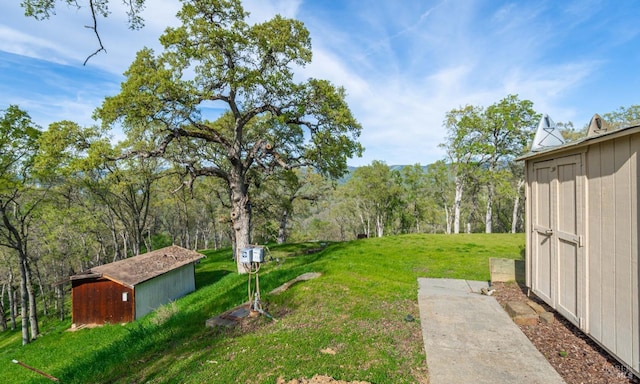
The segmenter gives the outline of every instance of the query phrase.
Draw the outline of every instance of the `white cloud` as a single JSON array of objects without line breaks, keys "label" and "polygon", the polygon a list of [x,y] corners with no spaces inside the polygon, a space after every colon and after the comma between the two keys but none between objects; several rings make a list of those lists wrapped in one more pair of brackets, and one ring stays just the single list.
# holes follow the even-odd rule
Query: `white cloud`
[{"label": "white cloud", "polygon": [[61,63],[63,61],[55,59],[63,50],[59,45],[48,39],[43,38],[27,34],[12,28],[6,26],[0,25],[0,50],[24,56],[42,59],[49,59],[53,58],[55,62]]},{"label": "white cloud", "polygon": [[[607,113],[606,107],[640,103],[634,91],[640,84],[635,68],[640,60],[634,52],[640,35],[640,25],[632,16],[639,8],[631,4],[593,1],[586,5],[582,1],[525,3],[502,1],[407,1],[380,0],[375,6],[355,0],[328,2],[321,0],[244,0],[243,5],[251,14],[251,22],[261,22],[277,14],[302,20],[310,31],[314,52],[313,63],[297,73],[301,80],[307,77],[326,79],[347,89],[349,105],[364,128],[360,141],[367,147],[364,158],[353,163],[364,164],[376,159],[392,164],[421,162],[425,164],[442,157],[437,145],[444,140],[443,118],[448,111],[466,104],[487,106],[512,93],[533,101],[538,111],[548,113],[557,121],[573,121],[577,127],[594,112]],[[20,100],[53,115],[57,111],[75,116],[89,116],[105,94],[117,92],[122,73],[133,60],[136,52],[144,46],[159,49],[158,38],[168,25],[178,25],[174,16],[181,4],[176,0],[150,0],[144,13],[146,27],[140,31],[128,31],[120,2],[112,0],[112,13],[108,19],[101,19],[99,26],[107,51],[91,59],[86,69],[80,63],[98,47],[94,34],[83,26],[88,23],[89,14],[61,6],[51,20],[40,22],[24,17],[16,0],[0,14],[0,50],[65,64],[74,69],[69,76],[88,78],[77,82],[57,78],[45,73],[47,86],[57,82],[57,93],[40,94],[34,89],[32,99],[27,94],[9,95],[0,85],[0,99]],[[101,78],[92,86],[90,75],[98,72]]]}]

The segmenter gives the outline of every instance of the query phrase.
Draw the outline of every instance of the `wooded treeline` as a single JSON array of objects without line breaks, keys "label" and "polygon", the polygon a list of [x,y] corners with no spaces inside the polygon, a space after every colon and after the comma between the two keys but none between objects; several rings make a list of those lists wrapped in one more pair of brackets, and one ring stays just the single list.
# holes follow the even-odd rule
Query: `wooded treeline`
[{"label": "wooded treeline", "polygon": [[[418,164],[392,168],[380,160],[354,170],[343,182],[335,181],[346,172],[347,159],[361,154],[360,125],[347,106],[345,89],[320,78],[297,82],[294,70],[311,62],[312,51],[309,33],[301,22],[278,16],[259,24],[250,24],[240,1],[188,0],[178,14],[182,26],[166,29],[160,40],[163,50],[141,49],[127,71],[119,94],[108,97],[95,113],[102,127],[82,127],[71,121],[57,122],[41,129],[19,105],[0,110],[0,330],[16,329],[20,320],[23,345],[39,336],[38,315],[65,319],[69,276],[95,266],[172,244],[192,249],[231,247],[230,258],[246,245],[274,242],[353,239],[357,237],[406,233],[515,232],[522,229],[523,168],[513,159],[525,151],[540,117],[530,101],[511,95],[487,107],[470,105],[451,110],[444,117],[446,158],[424,167]],[[639,106],[602,115],[612,124],[625,125],[638,121]],[[55,2],[23,1],[29,15],[46,18],[55,7]],[[109,128],[121,128],[128,137],[116,145],[109,140]],[[225,112],[211,121],[204,112],[214,104]],[[578,135],[571,123],[563,124],[569,135]]]},{"label": "wooded treeline", "polygon": [[[109,159],[117,151],[97,128],[84,129],[69,121],[55,123],[43,131],[18,106],[9,106],[1,115],[0,231],[0,330],[16,329],[18,320],[23,322],[23,342],[27,342],[39,334],[37,315],[64,318],[67,314],[64,305],[69,284],[62,284],[69,276],[91,267],[173,244],[192,249],[216,248],[230,246],[233,240],[228,187],[218,179],[206,178],[185,184],[185,172],[158,158]],[[391,167],[379,160],[355,169],[341,182],[332,181],[308,168],[280,171],[262,179],[254,186],[252,231],[254,243],[320,240],[350,241],[360,234],[379,236],[407,233],[504,232],[521,231],[523,223],[522,202],[523,169],[513,158],[525,151],[538,119],[529,102],[509,96],[488,108],[469,106],[449,111],[444,122],[448,135],[443,145],[448,157],[432,164]],[[610,123],[622,126],[638,123],[639,108],[635,106],[603,115]],[[512,125],[517,132],[510,131],[503,118],[515,116],[512,110],[525,111],[525,117]],[[571,124],[562,124],[566,137],[580,137]],[[505,107],[500,114],[494,109]]]}]

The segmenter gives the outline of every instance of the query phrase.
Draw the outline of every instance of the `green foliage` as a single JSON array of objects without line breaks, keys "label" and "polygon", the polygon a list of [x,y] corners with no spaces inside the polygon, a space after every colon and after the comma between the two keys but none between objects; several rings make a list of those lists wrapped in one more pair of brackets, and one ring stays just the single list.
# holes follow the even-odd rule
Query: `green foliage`
[{"label": "green foliage", "polygon": [[[399,173],[390,169],[384,162],[378,161],[373,161],[370,165],[357,168],[353,173],[352,176],[345,185],[348,194],[354,202],[358,210],[358,214],[363,222],[364,232],[369,235],[382,236],[385,228],[389,223],[392,218],[394,209],[398,207],[400,203],[401,186],[399,182]],[[374,227],[371,234],[370,226]]]},{"label": "green foliage", "polygon": [[[361,128],[348,109],[344,91],[325,80],[311,79],[304,83],[295,83],[292,65],[304,65],[312,59],[309,33],[301,22],[277,16],[263,23],[250,26],[244,21],[247,16],[239,1],[195,0],[186,2],[178,15],[183,25],[176,28],[168,28],[160,40],[166,50],[157,56],[149,49],[141,50],[125,74],[127,78],[119,95],[107,98],[95,114],[107,124],[121,121],[132,142],[147,141],[160,138],[155,144],[156,150],[132,148],[130,152],[151,155],[167,154],[167,146],[172,143],[181,149],[173,161],[187,163],[194,175],[211,174],[225,178],[231,164],[242,164],[242,173],[247,173],[252,166],[260,166],[265,174],[280,168],[292,168],[312,165],[319,171],[333,177],[340,177],[346,169],[346,159],[361,152],[362,148],[356,141]],[[201,108],[211,102],[226,106],[229,112],[222,116],[223,124],[211,123],[201,117]],[[217,155],[215,159],[203,155],[202,148],[210,148]],[[183,75],[187,70],[196,72],[193,78]],[[214,169],[206,168],[212,159],[215,165]],[[261,135],[251,132],[261,128]],[[305,144],[304,136],[309,134],[309,140]]]},{"label": "green foliage", "polygon": [[640,105],[632,105],[628,107],[620,107],[616,110],[608,113],[602,114],[604,119],[613,129],[617,129],[621,128],[640,124]]},{"label": "green foliage", "polygon": [[32,121],[28,113],[22,110],[17,105],[12,105],[4,110],[0,110],[0,193],[3,194],[7,193],[12,194],[14,189],[19,185],[25,183],[27,178],[31,177],[31,172],[34,160],[38,150],[37,140],[40,133],[39,129]]},{"label": "green foliage", "polygon": [[[503,185],[520,176],[509,174],[510,164],[516,156],[522,154],[533,136],[539,115],[534,111],[532,101],[519,99],[517,95],[509,95],[486,108],[468,105],[451,111],[447,114],[444,124],[447,129],[446,141],[440,146],[446,149],[449,162],[449,167],[455,186],[455,194],[453,200],[448,204],[454,207],[453,214],[454,232],[458,233],[463,207],[467,207],[467,225],[472,226],[470,218],[475,217],[479,204],[485,203],[485,217],[484,224],[486,232],[491,232],[494,221],[493,211],[495,203],[494,199],[498,186]],[[477,193],[484,189],[484,202],[479,201]],[[516,196],[521,192],[516,189]],[[518,208],[514,202],[514,210]]]},{"label": "green foliage", "polygon": [[[201,177],[215,177],[223,180],[228,189],[234,243],[237,252],[251,243],[252,215],[251,190],[272,174],[297,168],[312,167],[322,175],[337,178],[346,173],[346,159],[362,153],[362,146],[357,142],[361,129],[345,101],[345,91],[325,80],[311,79],[299,84],[294,78],[294,67],[303,66],[311,61],[311,43],[308,31],[300,21],[278,17],[250,26],[246,20],[248,16],[239,0],[192,0],[184,2],[178,17],[182,23],[180,27],[166,29],[160,40],[165,50],[157,55],[150,49],[141,50],[125,74],[119,95],[107,98],[95,114],[107,127],[120,122],[129,139],[122,157],[163,157],[177,168],[185,170],[186,185],[192,186],[194,180]],[[225,110],[212,123],[202,111],[213,106]]]},{"label": "green foliage", "polygon": [[[76,0],[22,0],[20,4],[25,9],[25,16],[33,17],[38,20],[50,19],[51,15],[55,15],[55,10],[59,3],[66,5],[70,7],[75,7],[78,11],[84,6]],[[129,28],[137,30],[144,26],[144,20],[141,16],[146,0],[121,0],[127,7],[127,13]],[[89,4],[90,11],[102,17],[106,17],[110,14],[109,7],[109,0],[92,0]]]},{"label": "green foliage", "polygon": [[557,127],[559,128],[563,138],[567,143],[576,141],[585,137],[587,133],[588,125],[587,123],[582,129],[576,129],[571,121],[567,123],[561,122],[556,122]]},{"label": "green foliage", "polygon": [[[134,323],[67,332],[70,322],[48,324],[43,336],[29,346],[21,347],[13,332],[0,333],[0,360],[6,362],[0,373],[2,383],[46,383],[46,379],[9,362],[15,358],[59,378],[66,383],[108,382],[117,383],[143,382],[154,383],[177,382],[185,383],[230,382],[273,383],[279,377],[290,379],[325,374],[341,380],[365,380],[373,382],[416,383],[427,377],[420,322],[405,322],[408,313],[418,320],[417,296],[417,277],[443,277],[488,280],[490,257],[519,258],[524,242],[523,235],[405,235],[332,244],[315,254],[306,250],[322,247],[317,243],[271,246],[271,253],[282,262],[265,264],[260,273],[260,287],[267,311],[275,317],[275,321],[261,317],[235,329],[209,329],[203,326],[206,319],[246,301],[247,277],[235,274],[230,250],[210,251],[196,270],[197,291]],[[269,291],[305,272],[322,272],[321,278],[297,284],[279,295],[268,295]],[[329,347],[335,354],[323,353]]]}]

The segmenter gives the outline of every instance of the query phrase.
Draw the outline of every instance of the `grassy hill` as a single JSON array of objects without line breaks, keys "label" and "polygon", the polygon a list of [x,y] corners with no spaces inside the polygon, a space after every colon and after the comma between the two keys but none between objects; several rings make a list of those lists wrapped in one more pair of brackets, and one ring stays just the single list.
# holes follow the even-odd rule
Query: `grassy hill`
[{"label": "grassy hill", "polygon": [[[28,346],[20,346],[20,332],[0,332],[0,383],[47,383],[51,381],[11,362],[15,359],[40,369],[67,383],[274,383],[280,377],[288,380],[322,374],[345,380],[364,380],[377,383],[415,383],[426,377],[426,366],[417,305],[417,277],[443,277],[489,280],[489,257],[521,258],[525,236],[505,234],[475,235],[408,235],[330,244],[320,252],[309,253],[309,249],[319,247],[317,243],[284,245],[271,247],[271,254],[282,261],[266,263],[260,271],[260,286],[266,310],[276,318],[272,321],[264,316],[249,320],[234,329],[211,329],[204,326],[206,320],[247,300],[247,277],[235,274],[229,250],[203,252],[208,256],[196,269],[197,291],[131,324],[106,326],[69,332],[70,322],[44,321],[42,325],[43,336]],[[267,295],[269,291],[305,272],[321,272],[320,278],[297,284],[279,295]],[[407,315],[411,315],[416,321],[406,321]]]}]

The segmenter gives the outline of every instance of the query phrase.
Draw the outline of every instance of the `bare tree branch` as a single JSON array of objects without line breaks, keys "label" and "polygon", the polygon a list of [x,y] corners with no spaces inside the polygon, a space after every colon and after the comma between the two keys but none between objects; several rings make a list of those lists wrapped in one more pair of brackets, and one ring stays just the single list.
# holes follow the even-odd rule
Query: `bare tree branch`
[{"label": "bare tree branch", "polygon": [[83,64],[84,67],[87,64],[88,60],[103,50],[106,54],[106,50],[104,47],[99,33],[97,29],[97,19],[95,9],[94,0],[90,0],[89,2],[92,15],[93,22],[93,26],[86,26],[84,27],[93,30],[95,34],[99,44],[99,48],[93,53],[86,58]]}]

